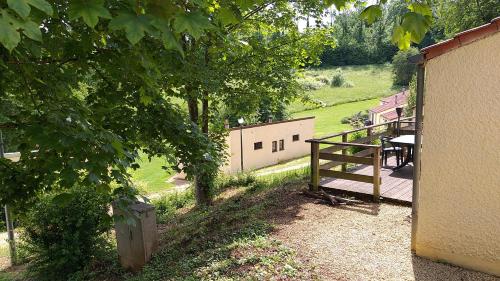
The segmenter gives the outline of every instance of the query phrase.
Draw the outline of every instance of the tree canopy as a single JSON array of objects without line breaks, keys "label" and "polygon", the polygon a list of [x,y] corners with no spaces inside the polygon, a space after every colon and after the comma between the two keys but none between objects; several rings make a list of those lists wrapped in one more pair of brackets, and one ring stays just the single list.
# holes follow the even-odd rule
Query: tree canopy
[{"label": "tree canopy", "polygon": [[[78,184],[120,196],[134,194],[126,169],[139,167],[135,160],[141,148],[150,156],[161,155],[168,157],[174,169],[180,167],[196,181],[198,204],[209,204],[211,184],[224,158],[224,132],[221,125],[221,108],[226,107],[243,112],[253,112],[265,99],[269,103],[287,101],[297,94],[294,78],[300,66],[316,62],[325,38],[323,29],[299,31],[296,20],[307,12],[315,11],[320,13],[333,4],[338,9],[361,1],[335,0],[273,1],[251,0],[220,1],[100,0],[0,0],[0,102],[5,110],[0,113],[3,133],[17,136],[10,141],[22,154],[21,161],[13,163],[0,158],[1,202],[23,207],[41,192],[69,189]],[[421,1],[413,1],[408,4],[410,10],[398,21],[392,39],[401,48],[408,48],[411,42],[419,42],[431,26],[430,7]],[[382,6],[387,0],[366,7],[360,15],[370,24],[381,16]],[[179,106],[175,99],[187,100],[188,113]]]}]

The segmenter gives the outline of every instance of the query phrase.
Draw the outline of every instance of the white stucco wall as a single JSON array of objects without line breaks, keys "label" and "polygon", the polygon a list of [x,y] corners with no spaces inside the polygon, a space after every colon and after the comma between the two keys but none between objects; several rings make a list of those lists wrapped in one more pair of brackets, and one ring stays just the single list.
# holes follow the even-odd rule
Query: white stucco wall
[{"label": "white stucco wall", "polygon": [[500,33],[497,33],[427,61],[426,68],[424,118],[421,163],[421,173],[416,242],[416,254],[422,256],[451,263],[500,276]]},{"label": "white stucco wall", "polygon": [[[244,170],[248,171],[280,163],[280,162],[308,155],[310,154],[310,144],[304,142],[305,140],[313,138],[314,132],[314,118],[303,118],[282,122],[267,123],[255,126],[244,127],[242,131],[243,139],[243,150]],[[236,128],[231,130],[227,139],[228,151],[230,155],[227,163],[223,168],[224,172],[233,174],[241,171],[241,153],[240,130]],[[272,152],[272,141],[278,141],[278,152]],[[254,150],[254,143],[262,141],[263,149]],[[284,150],[279,151],[279,140],[284,139]],[[297,134],[299,135],[299,141],[293,141],[292,137]]]}]

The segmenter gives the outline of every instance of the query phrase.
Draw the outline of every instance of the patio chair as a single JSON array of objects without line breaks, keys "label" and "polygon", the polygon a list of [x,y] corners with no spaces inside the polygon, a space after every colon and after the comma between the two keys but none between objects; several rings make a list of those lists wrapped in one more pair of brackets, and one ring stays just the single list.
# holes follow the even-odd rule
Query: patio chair
[{"label": "patio chair", "polygon": [[397,167],[400,163],[400,160],[402,160],[402,148],[388,141],[392,138],[385,136],[380,137],[380,138],[382,149],[381,151],[382,155],[381,159],[384,163],[386,167],[387,166],[388,158],[389,154],[394,153],[396,156]]}]

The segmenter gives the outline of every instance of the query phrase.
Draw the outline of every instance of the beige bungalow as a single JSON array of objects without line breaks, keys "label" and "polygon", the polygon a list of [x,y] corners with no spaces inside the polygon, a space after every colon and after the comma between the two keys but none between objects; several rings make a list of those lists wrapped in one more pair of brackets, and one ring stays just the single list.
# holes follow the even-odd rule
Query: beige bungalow
[{"label": "beige bungalow", "polygon": [[259,124],[233,128],[229,129],[229,134],[226,141],[229,157],[227,162],[222,169],[225,173],[234,174],[242,171],[248,171],[280,163],[280,162],[305,156],[310,154],[310,146],[304,140],[312,138],[314,134],[314,116],[304,118],[282,121],[263,123]]},{"label": "beige bungalow", "polygon": [[413,213],[412,246],[417,255],[500,276],[500,17],[487,24],[458,34],[452,39],[423,49],[421,56],[412,59],[418,64],[417,125],[416,146],[421,145],[415,156],[415,169]]}]

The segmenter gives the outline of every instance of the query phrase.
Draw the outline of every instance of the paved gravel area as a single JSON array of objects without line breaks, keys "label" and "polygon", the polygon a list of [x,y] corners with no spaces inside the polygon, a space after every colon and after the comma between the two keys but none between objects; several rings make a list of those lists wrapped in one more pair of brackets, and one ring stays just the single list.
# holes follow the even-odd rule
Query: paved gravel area
[{"label": "paved gravel area", "polygon": [[412,255],[410,250],[411,208],[386,204],[371,204],[352,207],[333,207],[321,204],[312,199],[306,198],[297,191],[283,193],[281,203],[277,211],[273,216],[273,222],[278,225],[274,236],[296,250],[298,257],[303,262],[314,266],[323,280],[417,280],[421,281],[432,280],[500,280],[492,276],[421,258]]}]

